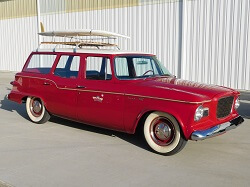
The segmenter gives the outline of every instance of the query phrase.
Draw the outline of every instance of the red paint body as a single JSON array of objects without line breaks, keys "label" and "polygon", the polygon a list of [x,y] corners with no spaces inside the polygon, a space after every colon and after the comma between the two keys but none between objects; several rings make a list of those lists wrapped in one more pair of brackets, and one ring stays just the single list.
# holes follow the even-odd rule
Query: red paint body
[{"label": "red paint body", "polygon": [[[29,57],[22,72],[16,74],[15,81],[12,82],[13,88],[11,92],[8,96],[10,100],[20,103],[28,96],[34,96],[42,99],[47,109],[50,113],[61,117],[78,121],[87,124],[129,133],[134,133],[140,119],[145,113],[153,111],[159,111],[168,113],[174,116],[180,124],[186,139],[190,139],[191,134],[196,130],[203,130],[233,119],[238,115],[237,111],[232,106],[232,111],[230,115],[221,119],[217,119],[216,115],[217,99],[227,96],[232,96],[236,99],[239,94],[237,91],[227,88],[218,86],[206,85],[178,79],[170,76],[160,77],[154,77],[145,79],[129,80],[120,80],[116,78],[114,67],[114,58],[120,54],[98,54],[74,53],[81,56],[80,70],[77,79],[72,79],[62,78],[54,75],[53,73],[60,55],[65,54],[71,55],[73,53],[54,52],[44,52],[44,54],[55,54],[58,55],[52,68],[49,74],[43,75],[43,74],[27,72],[24,71],[30,59]],[[94,56],[109,57],[111,64],[112,75],[112,80],[87,80],[85,73],[86,66],[85,61],[87,56]],[[199,104],[209,108],[209,116],[203,118],[197,122],[194,121],[194,113]],[[103,102],[96,102],[92,97],[103,97]],[[30,55],[37,54],[43,54],[42,52],[35,52]],[[82,89],[77,86],[84,86]]]}]

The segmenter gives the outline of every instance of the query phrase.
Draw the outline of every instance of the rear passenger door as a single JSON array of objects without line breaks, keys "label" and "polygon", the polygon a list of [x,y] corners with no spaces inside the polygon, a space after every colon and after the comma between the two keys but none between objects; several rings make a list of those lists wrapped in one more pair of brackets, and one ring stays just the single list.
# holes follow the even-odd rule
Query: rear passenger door
[{"label": "rear passenger door", "polygon": [[87,56],[85,59],[85,71],[84,73],[85,77],[79,81],[79,87],[78,100],[78,117],[80,121],[94,125],[117,130],[124,130],[123,121],[123,105],[124,107],[123,95],[121,91],[114,82],[113,75],[111,69],[111,62],[109,56]]},{"label": "rear passenger door", "polygon": [[51,109],[53,114],[67,118],[74,119],[76,119],[77,114],[76,113],[77,92],[76,89],[78,80],[80,65],[81,57],[78,55],[73,55],[69,54],[71,55],[61,55],[56,65],[51,77],[51,81],[48,81],[47,85],[45,85],[47,91],[49,95],[50,93],[50,103]]}]

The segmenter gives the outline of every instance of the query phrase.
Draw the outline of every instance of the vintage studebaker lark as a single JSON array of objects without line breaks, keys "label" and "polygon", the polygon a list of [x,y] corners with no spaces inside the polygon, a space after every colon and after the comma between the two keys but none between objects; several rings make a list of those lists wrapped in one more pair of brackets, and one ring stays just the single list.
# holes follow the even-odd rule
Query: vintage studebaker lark
[{"label": "vintage studebaker lark", "polygon": [[[15,79],[11,84],[13,85],[12,91],[8,95],[8,99],[20,103],[26,103],[27,116],[35,123],[46,123],[53,115],[87,124],[132,134],[141,129],[148,145],[157,153],[167,155],[172,155],[180,151],[186,144],[188,140],[202,140],[222,134],[236,127],[245,120],[238,114],[237,109],[240,105],[239,92],[229,88],[219,86],[203,84],[179,79],[172,75],[157,59],[155,55],[146,53],[107,49],[89,49],[89,47],[102,47],[107,44],[92,42],[60,42],[64,45],[77,45],[77,47],[69,48],[38,49],[30,54],[21,72],[16,74]],[[95,34],[104,37],[109,34],[105,34]]]}]

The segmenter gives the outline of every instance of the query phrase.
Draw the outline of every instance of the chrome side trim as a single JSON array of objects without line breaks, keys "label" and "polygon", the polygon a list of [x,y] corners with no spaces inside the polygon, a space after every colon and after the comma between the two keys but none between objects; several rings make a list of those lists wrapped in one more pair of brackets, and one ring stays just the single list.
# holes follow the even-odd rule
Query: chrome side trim
[{"label": "chrome side trim", "polygon": [[192,104],[201,104],[209,102],[211,102],[211,100],[207,100],[200,102],[185,101],[181,100],[176,100],[172,99],[162,98],[147,96],[137,95],[131,94],[127,94],[125,93],[126,96],[131,96],[145,98],[152,99],[161,100],[175,102],[185,103]]},{"label": "chrome side trim", "polygon": [[131,94],[126,93],[112,92],[102,91],[92,90],[72,88],[64,88],[58,87],[56,83],[52,80],[45,78],[36,77],[28,76],[20,76],[19,74],[19,77],[23,77],[37,79],[45,80],[50,81],[54,83],[57,89],[66,90],[76,91],[83,92],[90,92],[101,93],[110,94],[121,95],[137,97],[141,98],[145,98],[158,100],[162,100],[166,101],[175,102],[191,104],[201,104],[211,102],[211,100],[207,100],[200,102],[187,101],[181,100],[176,100],[172,99],[162,98],[147,96]]},{"label": "chrome side trim", "polygon": [[228,131],[233,129],[237,127],[242,123],[244,122],[244,119],[240,116],[239,116],[234,119],[228,122],[226,122],[222,124],[217,125],[209,129],[198,131],[193,132],[191,136],[191,140],[196,140],[194,141],[202,140],[216,136],[223,134]]}]

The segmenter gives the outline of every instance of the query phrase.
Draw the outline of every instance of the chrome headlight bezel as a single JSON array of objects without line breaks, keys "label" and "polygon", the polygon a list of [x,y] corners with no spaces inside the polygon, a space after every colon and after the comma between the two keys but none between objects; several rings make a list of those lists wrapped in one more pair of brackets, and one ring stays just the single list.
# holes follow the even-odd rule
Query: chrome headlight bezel
[{"label": "chrome headlight bezel", "polygon": [[240,100],[238,96],[235,100],[234,105],[234,109],[237,110],[240,106]]},{"label": "chrome headlight bezel", "polygon": [[200,121],[198,120],[202,119],[204,111],[204,109],[202,105],[200,105],[200,107],[199,105],[195,111],[194,117],[194,121]]}]

